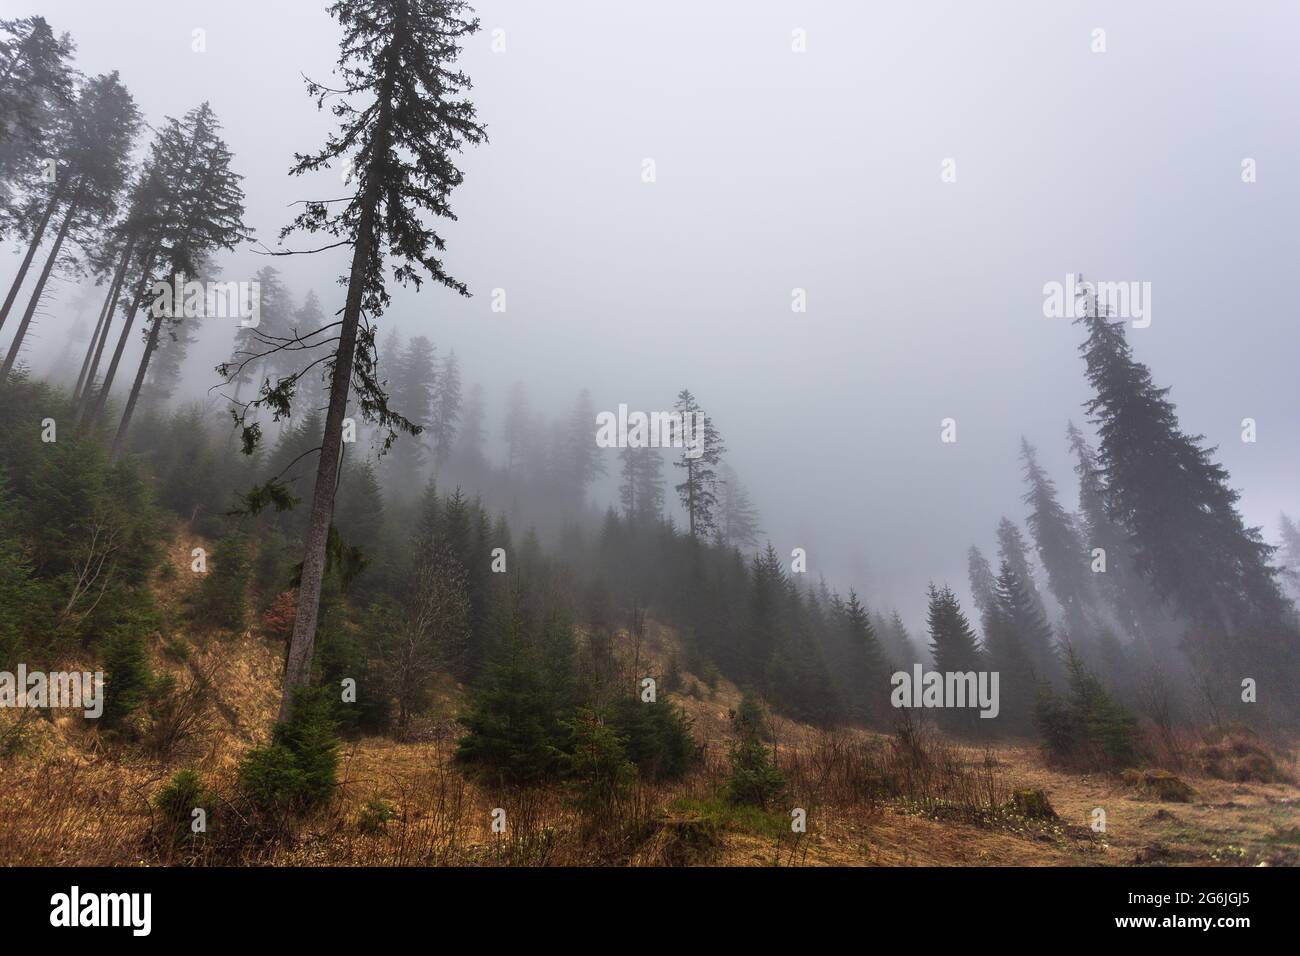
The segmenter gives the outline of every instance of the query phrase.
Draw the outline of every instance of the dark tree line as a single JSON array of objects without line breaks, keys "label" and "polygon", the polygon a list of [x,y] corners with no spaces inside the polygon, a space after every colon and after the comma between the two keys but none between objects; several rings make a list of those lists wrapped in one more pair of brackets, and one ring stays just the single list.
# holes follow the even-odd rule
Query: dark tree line
[{"label": "dark tree line", "polygon": [[[1287,570],[1274,566],[1274,548],[1242,521],[1229,477],[1199,436],[1182,431],[1168,389],[1154,385],[1149,369],[1134,358],[1121,324],[1097,309],[1079,321],[1087,336],[1080,349],[1094,396],[1085,406],[1098,437],[1096,448],[1072,422],[1066,435],[1079,483],[1078,511],[1064,507],[1033,446],[1022,441],[1028,527],[1058,613],[1049,616],[1037,589],[1027,547],[1017,525],[1004,517],[996,528],[1001,565],[997,574],[976,546],[969,551],[970,587],[983,631],[982,651],[1012,698],[1008,723],[1025,727],[1035,691],[1080,681],[1084,670],[1112,688],[1130,705],[1142,706],[1153,685],[1176,684],[1183,713],[1249,719],[1253,705],[1274,716],[1296,715],[1300,700],[1292,682],[1278,677],[1300,666],[1300,632],[1294,604],[1284,591]],[[1247,680],[1259,688],[1253,700],[1244,691]]]},{"label": "dark tree line", "polygon": [[[760,516],[725,455],[722,433],[689,389],[679,391],[673,410],[698,427],[671,454],[682,525],[671,508],[662,450],[630,447],[618,452],[618,508],[600,514],[591,495],[611,464],[594,442],[594,399],[583,390],[563,417],[535,415],[521,382],[506,397],[501,432],[490,427],[482,388],[463,389],[456,354],[439,355],[433,335],[377,338],[392,281],[470,294],[445,266],[437,222],[454,218],[449,196],[462,180],[456,153],[487,138],[454,60],[479,23],[460,0],[339,0],[329,9],[342,28],[338,90],[309,81],[318,108],[328,104],[339,125],[317,151],[295,157],[293,176],[345,163],[352,171],[344,197],[308,200],[280,237],[315,236],[319,246],[274,255],[348,250],[341,303],[310,293],[299,303],[272,265],[258,272],[260,325],[237,330],[231,359],[220,367],[236,429],[217,429],[197,409],[164,410],[190,329],[185,313],[151,302],[155,282],[217,275],[217,256],[249,239],[236,165],[209,104],[162,122],[145,145],[139,112],[115,73],[84,79],[70,65],[73,46],[38,17],[0,22],[2,228],[28,246],[0,313],[15,335],[3,361],[5,470],[0,477],[0,592],[24,614],[0,613],[0,644],[7,654],[115,647],[133,661],[155,611],[144,588],[168,513],[220,538],[220,571],[201,591],[202,609],[228,630],[266,616],[287,646],[281,721],[302,691],[358,675],[365,705],[333,715],[352,729],[406,730],[428,704],[432,683],[443,672],[475,686],[460,755],[465,764],[519,783],[572,772],[582,754],[612,745],[597,730],[609,722],[629,760],[668,761],[675,730],[637,725],[631,674],[614,672],[615,635],[638,633],[648,611],[681,634],[683,667],[707,682],[719,673],[764,695],[778,711],[818,724],[889,722],[889,675],[923,659],[899,617],[808,578],[771,544],[760,550]],[[1121,324],[1095,312],[1081,321],[1093,440],[1071,424],[1066,436],[1079,484],[1077,509],[1067,508],[1030,442],[1022,442],[1027,534],[1008,516],[995,525],[996,562],[972,547],[968,559],[976,624],[947,585],[928,589],[927,650],[940,671],[999,670],[1004,732],[1061,727],[1053,694],[1136,696],[1136,673],[1163,671],[1204,696],[1214,712],[1236,710],[1241,680],[1256,680],[1270,708],[1300,713],[1296,612],[1259,530],[1244,526],[1228,476],[1130,349]],[[56,271],[93,277],[105,295],[70,396],[30,380],[18,357]],[[44,448],[36,423],[53,413],[72,433]],[[118,388],[131,377],[116,429],[103,430]],[[133,377],[122,363],[133,333],[145,346]],[[1300,560],[1300,540],[1285,522],[1289,563]],[[963,714],[952,726],[972,733],[983,725]],[[498,466],[486,449],[499,437],[505,448]]]}]

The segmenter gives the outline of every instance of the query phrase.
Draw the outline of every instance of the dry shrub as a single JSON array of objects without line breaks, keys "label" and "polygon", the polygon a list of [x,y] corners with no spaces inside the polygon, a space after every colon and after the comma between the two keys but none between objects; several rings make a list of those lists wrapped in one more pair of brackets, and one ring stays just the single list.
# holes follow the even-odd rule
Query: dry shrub
[{"label": "dry shrub", "polygon": [[886,795],[911,805],[932,817],[982,823],[999,814],[1007,801],[1005,787],[996,769],[996,760],[990,760],[987,753],[977,762],[968,761],[961,749],[938,733],[934,725],[916,717],[907,710],[901,710],[894,735],[882,752],[880,776]]},{"label": "dry shrub", "polygon": [[1140,748],[1150,765],[1181,773],[1188,769],[1190,756],[1198,746],[1199,738],[1193,729],[1185,726],[1162,724],[1149,718],[1143,718],[1138,721],[1137,729],[1140,736]]},{"label": "dry shrub", "polygon": [[1241,726],[1231,726],[1208,734],[1204,743],[1195,749],[1193,758],[1200,771],[1213,778],[1235,782],[1290,783],[1292,778],[1282,768],[1275,749],[1251,730]]},{"label": "dry shrub", "polygon": [[208,708],[212,695],[212,680],[210,674],[196,671],[184,686],[172,689],[153,704],[142,740],[145,751],[160,759],[193,758],[199,751],[199,740],[208,725]]},{"label": "dry shrub", "polygon": [[779,762],[793,792],[807,808],[818,805],[865,809],[868,815],[878,812],[881,802],[893,799],[931,816],[977,821],[987,820],[1006,804],[1006,793],[996,761],[987,752],[972,760],[970,753],[942,736],[935,726],[907,710],[900,710],[894,734],[887,738],[843,731],[823,731],[805,748],[783,751]]},{"label": "dry shrub", "polygon": [[792,748],[781,750],[778,763],[792,794],[797,796],[805,807],[820,805],[840,807],[861,807],[874,812],[882,790],[880,783],[883,740],[837,729],[817,733],[807,748]]}]

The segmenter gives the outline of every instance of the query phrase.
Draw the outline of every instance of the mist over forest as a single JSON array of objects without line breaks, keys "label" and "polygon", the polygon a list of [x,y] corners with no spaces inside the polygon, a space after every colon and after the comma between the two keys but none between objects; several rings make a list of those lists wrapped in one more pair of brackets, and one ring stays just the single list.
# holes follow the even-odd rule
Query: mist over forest
[{"label": "mist over forest", "polygon": [[[1156,5],[660,3],[350,0],[316,3],[0,1],[0,759],[33,776],[44,760],[106,748],[116,769],[72,790],[151,789],[144,816],[93,822],[32,776],[3,819],[83,834],[70,862],[432,864],[674,864],[731,860],[736,833],[771,837],[776,860],[900,864],[942,839],[907,831],[848,861],[798,814],[836,806],[840,826],[874,825],[880,809],[983,829],[1038,827],[1053,856],[1000,862],[1077,866],[1109,851],[1082,780],[1101,773],[1127,801],[1192,802],[1210,816],[1234,784],[1266,808],[1293,798],[1300,703],[1300,444],[1292,225],[1300,214],[1294,9]],[[1247,847],[1230,862],[1294,864],[1294,826],[1259,813],[1216,831]],[[1213,840],[1174,847],[1156,817],[1116,840],[1128,863],[1225,861]],[[80,673],[104,695],[76,719],[11,675]],[[409,771],[473,810],[451,820],[380,782]],[[238,807],[238,821],[186,833],[192,808]],[[361,835],[311,852],[324,815]],[[353,788],[338,775],[345,757],[371,774]]]},{"label": "mist over forest", "polygon": [[[396,290],[379,334],[426,335],[484,388],[493,460],[504,458],[503,421],[512,384],[522,380],[539,415],[561,417],[584,386],[599,409],[664,409],[689,386],[717,419],[775,547],[807,549],[811,570],[922,623],[924,586],[933,578],[963,588],[967,546],[991,546],[999,517],[1023,518],[1015,459],[1022,434],[1041,448],[1045,468],[1067,489],[1072,483],[1064,422],[1084,419],[1078,329],[1042,316],[1042,286],[1070,274],[1151,281],[1158,292],[1152,325],[1133,345],[1174,390],[1186,426],[1220,448],[1249,522],[1279,544],[1278,512],[1296,510],[1290,477],[1300,469],[1289,360],[1297,344],[1283,237],[1300,201],[1291,177],[1270,174],[1244,189],[1236,172],[1246,154],[1273,168],[1296,149],[1292,127],[1267,120],[1290,109],[1284,72],[1285,11],[1254,10],[1228,30],[1210,8],[1186,11],[1172,25],[1155,9],[1035,13],[933,5],[923,13],[764,3],[691,10],[689,30],[672,4],[624,12],[589,2],[556,19],[529,4],[481,8],[482,30],[461,57],[492,140],[489,148],[467,152],[447,234],[454,269],[475,295],[469,300]],[[273,249],[293,203],[337,182],[334,171],[295,180],[284,175],[294,153],[323,137],[330,118],[305,107],[300,75],[329,76],[337,31],[322,6],[149,4],[150,31],[122,33],[118,6],[54,1],[40,12],[77,33],[79,65],[87,74],[118,68],[151,123],[208,100],[223,123],[257,239]],[[208,400],[213,366],[228,355],[231,329],[200,322],[175,400]],[[78,325],[93,326],[68,287],[30,347],[33,366],[51,367]],[[295,298],[331,292],[345,254],[273,260]],[[1106,19],[1115,16],[1124,41],[1099,58],[1084,44],[1038,42]],[[264,264],[250,243],[221,258],[222,278],[249,280]],[[1217,59],[1242,66],[1211,76],[1194,67],[1214,31]],[[815,39],[801,58],[785,42],[795,19]],[[955,448],[938,444],[939,421],[953,415],[963,429]],[[1260,443],[1240,443],[1240,418],[1261,421]],[[941,189],[940,160],[959,160],[959,181]],[[1014,69],[985,70],[986,59],[1013,52]],[[616,503],[613,480],[593,491],[593,503]],[[793,288],[808,289],[808,312],[791,313]],[[656,159],[658,182],[641,183],[641,160]],[[193,29],[207,30],[206,52],[191,51]],[[494,288],[506,290],[506,313],[491,312]],[[493,54],[491,30],[505,30],[506,51]],[[1162,110],[1144,112],[1131,83]],[[1241,102],[1260,122],[1242,130]],[[1085,141],[1140,147],[1086,150]],[[907,98],[881,95],[889,85],[913,91]]]}]

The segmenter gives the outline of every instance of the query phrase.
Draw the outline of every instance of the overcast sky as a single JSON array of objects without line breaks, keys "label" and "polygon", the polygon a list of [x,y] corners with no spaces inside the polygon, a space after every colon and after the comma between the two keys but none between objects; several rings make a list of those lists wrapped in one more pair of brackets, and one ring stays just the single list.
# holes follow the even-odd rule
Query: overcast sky
[{"label": "overcast sky", "polygon": [[[1248,519],[1275,540],[1278,511],[1300,512],[1296,224],[1300,219],[1300,68],[1294,48],[1300,8],[1286,3],[885,3],[665,0],[655,2],[484,0],[476,5],[484,27],[462,56],[491,142],[463,156],[466,181],[452,199],[461,222],[445,226],[447,267],[477,294],[467,301],[435,288],[398,293],[381,323],[457,351],[465,378],[487,388],[495,427],[509,383],[523,379],[538,407],[559,412],[587,385],[599,409],[665,409],[688,386],[713,417],[776,547],[808,549],[810,568],[919,624],[929,579],[965,588],[965,548],[976,542],[992,553],[998,516],[1023,517],[1017,442],[1028,436],[1075,506],[1063,431],[1086,397],[1077,326],[1043,316],[1043,285],[1069,274],[1152,283],[1151,326],[1129,331],[1135,353],[1172,392],[1185,428],[1219,445]],[[211,100],[245,179],[250,222],[271,246],[295,199],[340,195],[337,177],[289,179],[293,151],[315,150],[332,124],[305,95],[301,74],[329,79],[339,31],[314,0],[0,0],[3,17],[40,13],[75,37],[84,73],[117,69],[152,123]],[[332,312],[341,304],[342,253],[276,260],[297,298],[314,287]],[[203,393],[231,330],[209,327],[187,366],[186,395]],[[30,359],[38,368],[67,341],[72,293],[52,302]],[[269,261],[246,250],[221,259],[224,279],[246,279]],[[1258,442],[1241,442],[1241,419],[1258,420]],[[957,443],[940,442],[940,421],[957,419]],[[491,312],[492,289],[506,289],[507,313]],[[807,313],[791,311],[792,289],[806,289]],[[1244,158],[1256,160],[1257,182],[1242,183]],[[792,51],[793,30],[806,30],[806,53]],[[206,31],[206,53],[192,51],[194,29]],[[644,159],[655,161],[656,182],[642,182]],[[943,160],[955,160],[956,182],[942,180]],[[504,30],[505,51],[492,52],[493,30]],[[1093,52],[1096,27],[1105,30],[1105,53]]]}]

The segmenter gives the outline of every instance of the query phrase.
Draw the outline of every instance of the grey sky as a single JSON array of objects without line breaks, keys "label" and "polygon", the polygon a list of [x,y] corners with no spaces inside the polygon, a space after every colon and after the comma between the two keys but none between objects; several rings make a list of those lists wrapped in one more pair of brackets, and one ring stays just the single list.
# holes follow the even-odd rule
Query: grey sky
[{"label": "grey sky", "polygon": [[[998,516],[1023,517],[1017,441],[1027,435],[1074,505],[1063,430],[1086,396],[1075,326],[1043,316],[1042,285],[1079,270],[1089,277],[1152,282],[1152,324],[1129,339],[1177,404],[1184,427],[1218,444],[1249,518],[1275,539],[1278,510],[1300,511],[1295,223],[1300,220],[1297,7],[1272,3],[885,3],[663,0],[659,3],[486,0],[476,5],[484,28],[462,58],[492,142],[462,157],[467,180],[453,198],[461,222],[446,226],[448,268],[477,294],[466,301],[434,288],[396,294],[385,322],[458,352],[466,381],[485,384],[495,428],[509,383],[522,378],[539,408],[561,412],[585,384],[600,408],[666,409],[681,386],[690,387],[714,418],[779,550],[807,547],[812,569],[919,624],[930,578],[965,588],[965,549],[974,542],[991,551]],[[151,122],[209,100],[224,123],[259,237],[272,245],[293,200],[340,195],[337,176],[290,180],[292,152],[315,149],[332,123],[306,97],[300,74],[328,79],[338,35],[322,4],[305,0],[39,0],[0,0],[4,17],[39,12],[74,35],[83,72],[118,69]],[[333,312],[343,254],[276,260],[297,298],[314,287]],[[231,330],[209,327],[187,366],[187,395],[205,390]],[[70,293],[51,303],[32,362],[57,354]],[[268,261],[246,250],[222,260],[224,278],[245,279]],[[940,443],[940,419],[958,420],[958,443]],[[1258,419],[1258,443],[1240,441],[1240,421]],[[507,314],[490,312],[491,289],[507,290]],[[790,311],[794,287],[807,289],[808,313]],[[1258,183],[1240,181],[1244,157],[1257,160]],[[807,53],[791,52],[793,29],[807,30]],[[642,159],[654,158],[658,182],[641,182]],[[940,163],[955,158],[957,182],[941,182]],[[1090,52],[1095,27],[1106,30],[1106,53]],[[206,53],[191,51],[193,29],[206,29]],[[505,52],[490,51],[493,28],[505,30]]]}]

